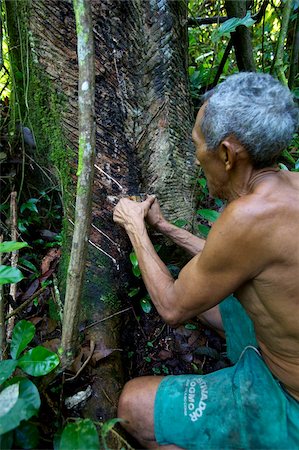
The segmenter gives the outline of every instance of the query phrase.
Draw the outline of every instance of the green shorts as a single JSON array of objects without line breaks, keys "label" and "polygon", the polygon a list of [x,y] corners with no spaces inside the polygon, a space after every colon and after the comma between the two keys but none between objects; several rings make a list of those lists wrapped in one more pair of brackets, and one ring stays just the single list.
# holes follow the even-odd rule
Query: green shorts
[{"label": "green shorts", "polygon": [[299,450],[299,403],[285,391],[269,370],[258,351],[252,323],[239,302],[232,296],[221,303],[220,309],[226,333],[228,356],[233,362],[237,361],[235,365],[204,376],[198,375],[167,376],[160,384],[156,395],[154,416],[155,434],[157,442],[161,445],[174,444],[185,449],[212,449],[216,450],[233,449],[272,449]]}]

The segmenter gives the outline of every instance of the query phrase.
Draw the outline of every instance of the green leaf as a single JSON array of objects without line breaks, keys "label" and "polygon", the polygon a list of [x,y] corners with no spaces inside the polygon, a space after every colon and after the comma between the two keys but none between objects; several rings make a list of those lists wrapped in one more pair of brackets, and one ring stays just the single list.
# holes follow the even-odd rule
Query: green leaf
[{"label": "green leaf", "polygon": [[288,167],[284,164],[282,163],[277,164],[279,165],[280,169],[287,171],[289,171]]},{"label": "green leaf", "polygon": [[31,341],[35,334],[35,326],[31,322],[24,320],[20,320],[15,326],[13,330],[12,339],[10,350],[11,357],[14,359],[17,359],[21,353]]},{"label": "green leaf", "polygon": [[1,384],[5,381],[11,376],[15,369],[17,365],[17,361],[15,360],[4,360],[0,361],[0,384]]},{"label": "green leaf", "polygon": [[204,189],[207,187],[207,182],[205,178],[200,178],[197,180],[199,185]]},{"label": "green leaf", "polygon": [[289,151],[285,149],[281,154],[281,156],[285,158],[288,162],[295,165],[296,163],[295,159],[293,157],[289,152]]},{"label": "green leaf", "polygon": [[136,287],[138,288],[133,288],[129,291],[128,296],[131,298],[137,295],[140,290],[140,287]]},{"label": "green leaf", "polygon": [[162,247],[162,245],[160,244],[156,244],[155,243],[154,248],[157,253],[159,253],[159,252]]},{"label": "green leaf", "polygon": [[146,296],[140,300],[140,305],[143,310],[145,313],[149,313],[150,312],[152,308],[152,304],[148,296]]},{"label": "green leaf", "polygon": [[38,213],[38,209],[36,205],[36,204],[39,200],[35,198],[32,198],[27,201],[27,202],[22,204],[20,208],[20,212],[22,213],[27,209],[32,212],[34,212]]},{"label": "green leaf", "polygon": [[100,446],[98,434],[95,426],[90,419],[85,419],[83,420],[78,420],[75,422],[67,425],[62,432],[59,449],[62,450],[80,450],[84,449],[93,450],[98,450]]},{"label": "green leaf", "polygon": [[197,211],[198,216],[199,215],[206,220],[210,222],[214,222],[217,220],[220,215],[220,213],[216,211],[208,209],[201,209]]},{"label": "green leaf", "polygon": [[109,431],[111,431],[115,424],[125,421],[123,419],[117,418],[113,418],[108,420],[103,424],[103,425],[101,429],[101,433],[102,437],[105,437]]},{"label": "green leaf", "polygon": [[18,382],[19,388],[19,396],[16,403],[13,407],[8,413],[1,417],[0,424],[0,435],[12,430],[18,426],[22,420],[26,420],[33,416],[37,414],[40,406],[40,398],[39,393],[36,387],[30,380],[26,379],[22,379]]},{"label": "green leaf", "polygon": [[133,267],[138,267],[138,262],[137,257],[135,252],[131,252],[129,256],[130,258],[131,263]]},{"label": "green leaf", "polygon": [[12,283],[17,283],[23,279],[24,279],[24,277],[22,273],[19,269],[12,267],[8,266],[0,265],[0,285]]},{"label": "green leaf", "polygon": [[139,266],[134,267],[133,265],[132,270],[132,271],[135,277],[136,276],[138,279],[141,275],[141,272]]},{"label": "green leaf", "polygon": [[184,327],[189,330],[196,330],[197,328],[197,326],[193,324],[189,323],[186,323]]},{"label": "green leaf", "polygon": [[18,361],[18,366],[24,370],[28,374],[34,376],[41,376],[47,374],[57,367],[59,363],[59,359],[56,353],[52,352],[44,347],[40,346],[37,346],[24,354]]},{"label": "green leaf", "polygon": [[15,431],[15,443],[17,447],[17,448],[30,449],[36,449],[38,448],[39,440],[39,431],[37,425],[27,421],[23,421],[18,427]]},{"label": "green leaf", "polygon": [[19,260],[19,264],[24,266],[26,267],[35,273],[35,274],[39,274],[39,271],[35,265],[26,259],[24,258],[20,258]]},{"label": "green leaf", "polygon": [[5,241],[1,243],[0,244],[0,253],[6,252],[6,253],[18,250],[25,247],[28,247],[28,243],[24,242],[9,241]]},{"label": "green leaf", "polygon": [[4,416],[13,408],[17,401],[19,396],[19,383],[15,383],[5,388],[0,394],[0,402],[1,406],[0,413],[0,419]]},{"label": "green leaf", "polygon": [[201,235],[206,238],[208,235],[210,231],[210,228],[208,226],[201,224],[199,224],[198,227],[198,229]]},{"label": "green leaf", "polygon": [[188,224],[188,221],[184,219],[178,219],[174,221],[173,224],[179,228],[182,228]]},{"label": "green leaf", "polygon": [[255,22],[255,20],[253,20],[249,11],[248,10],[244,18],[232,18],[227,20],[214,32],[212,34],[211,38],[212,42],[213,42],[217,41],[220,37],[225,36],[230,36],[230,33],[234,32],[238,26],[242,25],[248,27],[252,26]]}]

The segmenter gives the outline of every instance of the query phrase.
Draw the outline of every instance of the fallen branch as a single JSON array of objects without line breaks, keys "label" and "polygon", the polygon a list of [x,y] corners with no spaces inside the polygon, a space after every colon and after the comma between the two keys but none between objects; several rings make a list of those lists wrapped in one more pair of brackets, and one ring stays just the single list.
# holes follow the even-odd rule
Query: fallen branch
[{"label": "fallen branch", "polygon": [[122,310],[108,316],[93,323],[88,325],[79,331],[85,331],[85,330],[90,328],[109,319],[113,317],[123,313],[134,308],[131,307],[129,307],[127,308]]},{"label": "fallen branch", "polygon": [[26,300],[19,306],[10,312],[5,318],[5,320],[8,320],[22,311],[37,297],[46,289],[46,286],[44,286],[33,294],[33,295]]},{"label": "fallen branch", "polygon": [[95,343],[92,339],[90,342],[90,353],[88,357],[84,362],[80,368],[74,376],[65,380],[65,382],[69,382],[75,380],[84,369],[87,365],[92,357],[93,354],[95,349]]}]

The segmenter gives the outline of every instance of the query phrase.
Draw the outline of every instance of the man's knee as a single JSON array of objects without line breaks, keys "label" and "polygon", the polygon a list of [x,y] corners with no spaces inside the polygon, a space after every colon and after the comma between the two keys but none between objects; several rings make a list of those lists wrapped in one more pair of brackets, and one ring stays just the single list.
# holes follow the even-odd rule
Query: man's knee
[{"label": "man's knee", "polygon": [[138,379],[135,379],[128,381],[125,385],[120,396],[118,406],[118,417],[123,419],[126,421],[130,421],[130,412],[134,411],[135,407],[136,395],[136,391],[138,388]]},{"label": "man's knee", "polygon": [[154,440],[154,402],[157,389],[162,377],[157,377],[149,376],[147,377],[140,377],[127,382],[120,396],[118,408],[118,417],[124,420],[121,425],[138,440]]}]

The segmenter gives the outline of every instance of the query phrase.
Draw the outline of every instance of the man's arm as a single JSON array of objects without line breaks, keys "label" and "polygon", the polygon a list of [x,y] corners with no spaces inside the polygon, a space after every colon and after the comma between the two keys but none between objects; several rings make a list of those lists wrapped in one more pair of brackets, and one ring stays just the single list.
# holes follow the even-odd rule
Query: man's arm
[{"label": "man's arm", "polygon": [[186,230],[179,228],[167,221],[164,217],[162,213],[157,199],[155,199],[148,212],[146,217],[146,221],[158,231],[164,235],[169,238],[176,244],[187,252],[193,256],[197,255],[199,253],[203,250],[205,244],[205,240],[195,236]]},{"label": "man's arm", "polygon": [[262,244],[258,231],[253,222],[246,214],[246,208],[239,212],[237,208],[229,206],[214,225],[210,233],[202,254],[196,256],[182,269],[177,280],[173,279],[167,268],[156,253],[148,236],[144,220],[154,199],[149,198],[144,202],[138,203],[125,199],[121,199],[114,212],[114,220],[123,226],[126,230],[136,253],[144,282],[153,302],[162,318],[171,325],[181,323],[212,308],[247,281],[255,276],[262,269],[264,262]]}]

